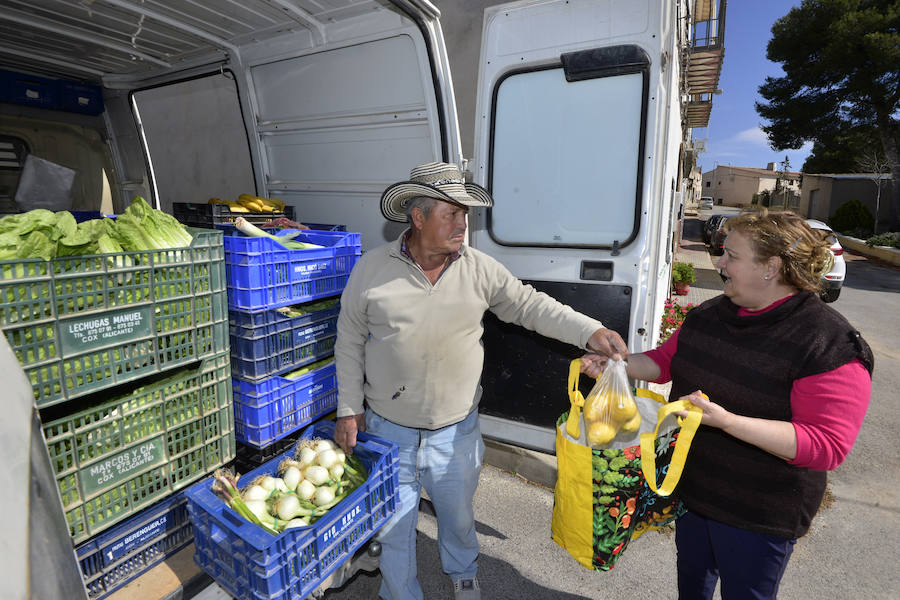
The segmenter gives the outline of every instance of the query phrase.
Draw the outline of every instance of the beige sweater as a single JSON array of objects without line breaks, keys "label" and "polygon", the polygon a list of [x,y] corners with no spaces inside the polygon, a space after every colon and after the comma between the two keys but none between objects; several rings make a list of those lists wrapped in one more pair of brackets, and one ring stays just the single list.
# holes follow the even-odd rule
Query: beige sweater
[{"label": "beige sweater", "polygon": [[341,299],[335,350],[338,384],[338,417],[359,414],[364,411],[364,399],[378,415],[406,427],[437,429],[460,421],[477,408],[481,395],[480,380],[483,366],[482,317],[489,309],[501,319],[584,349],[590,337],[603,324],[522,283],[495,259],[473,248],[463,247],[460,258],[452,262],[433,286],[418,265],[400,252],[400,239],[365,253],[354,267]]}]

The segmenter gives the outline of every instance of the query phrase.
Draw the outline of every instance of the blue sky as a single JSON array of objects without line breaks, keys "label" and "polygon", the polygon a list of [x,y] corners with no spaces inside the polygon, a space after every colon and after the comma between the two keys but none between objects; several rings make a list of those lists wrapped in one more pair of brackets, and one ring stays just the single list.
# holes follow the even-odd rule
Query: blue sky
[{"label": "blue sky", "polygon": [[765,168],[768,162],[781,162],[788,156],[792,170],[799,170],[810,151],[811,143],[798,150],[775,151],[770,148],[766,136],[760,128],[763,121],[754,108],[754,102],[761,99],[757,89],[767,76],[783,76],[780,65],[766,60],[766,46],[771,36],[771,25],[800,3],[784,0],[732,0],[726,5],[725,52],[719,88],[723,93],[713,96],[713,106],[708,127],[694,129],[694,139],[706,139],[706,151],[700,154],[698,161],[704,173],[714,169],[716,164],[748,167]]}]

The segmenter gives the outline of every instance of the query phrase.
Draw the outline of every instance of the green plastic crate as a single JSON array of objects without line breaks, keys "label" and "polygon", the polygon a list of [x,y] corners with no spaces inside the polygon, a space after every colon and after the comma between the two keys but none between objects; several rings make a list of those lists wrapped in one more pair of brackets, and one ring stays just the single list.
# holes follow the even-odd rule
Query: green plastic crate
[{"label": "green plastic crate", "polygon": [[0,325],[33,387],[37,406],[42,408],[195,361],[228,349],[227,301],[222,233],[214,230],[190,229],[194,239],[189,248],[59,258],[48,261],[38,259],[0,262]]},{"label": "green plastic crate", "polygon": [[164,379],[136,388],[132,392],[44,424],[43,429],[70,533],[75,543],[84,541],[229,462],[236,456],[229,353],[225,351],[194,368],[177,370]]}]

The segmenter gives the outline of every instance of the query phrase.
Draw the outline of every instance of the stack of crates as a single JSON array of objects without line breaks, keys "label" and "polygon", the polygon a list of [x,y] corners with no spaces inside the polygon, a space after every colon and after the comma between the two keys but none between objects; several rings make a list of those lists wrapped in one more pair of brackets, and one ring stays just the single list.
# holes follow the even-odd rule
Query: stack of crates
[{"label": "stack of crates", "polygon": [[288,249],[277,241],[264,237],[247,237],[236,233],[224,236],[236,436],[238,443],[238,458],[244,460],[243,468],[257,466],[275,454],[265,451],[335,409],[337,404],[337,386],[333,352],[336,337],[340,295],[361,252],[360,234],[341,231],[305,230],[276,232],[280,236],[297,234],[293,240],[322,246],[314,249]]},{"label": "stack of crates", "polygon": [[[222,231],[193,229],[191,247],[100,255],[6,261],[0,263],[0,326],[31,384],[70,535],[79,555],[92,598],[100,597],[191,541],[183,500],[176,493],[234,459],[236,449],[232,399],[223,236]],[[147,526],[161,518],[178,529]]]}]

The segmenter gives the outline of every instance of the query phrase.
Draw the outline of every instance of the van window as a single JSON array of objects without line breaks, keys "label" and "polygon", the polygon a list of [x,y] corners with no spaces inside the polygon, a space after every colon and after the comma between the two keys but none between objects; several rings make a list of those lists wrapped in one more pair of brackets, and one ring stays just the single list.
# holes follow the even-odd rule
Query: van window
[{"label": "van window", "polygon": [[641,73],[629,73],[568,82],[561,68],[511,74],[500,83],[496,94],[492,154],[491,189],[495,204],[491,212],[490,233],[501,244],[518,245],[607,246],[628,240],[636,230],[638,187],[638,173],[643,91],[643,79]]},{"label": "van window", "polygon": [[134,111],[142,127],[150,169],[159,209],[172,213],[173,202],[205,203],[211,197],[234,199],[242,193],[256,193],[247,136],[241,116],[236,84],[230,71],[178,82],[135,92],[132,97]]}]

